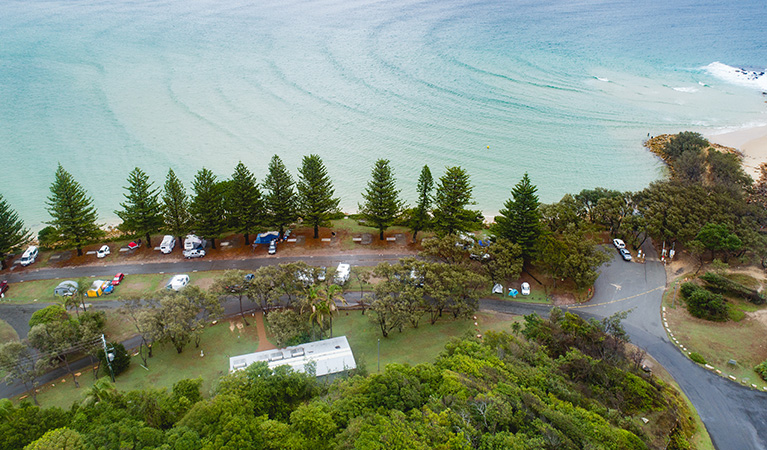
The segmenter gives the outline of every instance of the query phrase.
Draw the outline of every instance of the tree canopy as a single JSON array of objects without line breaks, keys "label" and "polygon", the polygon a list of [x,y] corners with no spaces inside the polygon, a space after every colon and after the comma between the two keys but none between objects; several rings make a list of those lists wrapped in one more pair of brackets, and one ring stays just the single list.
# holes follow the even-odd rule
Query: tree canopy
[{"label": "tree canopy", "polygon": [[215,239],[223,232],[226,223],[225,219],[223,203],[224,194],[221,186],[217,181],[216,177],[208,168],[203,168],[197,174],[193,183],[193,189],[195,194],[189,206],[189,210],[192,218],[192,222],[196,232],[202,236],[211,240],[212,248],[215,249]]},{"label": "tree canopy", "polygon": [[92,199],[75,179],[59,164],[56,172],[54,181],[50,187],[51,196],[47,198],[47,208],[52,220],[46,223],[55,228],[59,240],[76,248],[78,256],[82,256],[82,245],[103,235],[102,231],[97,223],[97,212]]},{"label": "tree canopy", "polygon": [[285,166],[279,156],[275,155],[270,160],[267,177],[264,179],[263,186],[265,190],[264,200],[270,223],[278,228],[281,235],[285,226],[290,224],[296,220],[298,213],[298,198],[294,190],[294,183],[293,179]]},{"label": "tree canopy", "polygon": [[151,247],[151,234],[159,231],[164,224],[159,197],[159,188],[154,188],[148,177],[140,168],[136,167],[128,174],[128,186],[123,187],[127,191],[124,195],[127,200],[119,205],[123,208],[115,212],[123,222],[120,226],[122,230],[145,236],[147,245]]},{"label": "tree canopy", "polygon": [[16,251],[23,245],[29,241],[31,234],[28,228],[24,227],[24,222],[20,219],[16,211],[12,209],[8,202],[3,197],[0,193],[0,269],[5,269],[5,254]]},{"label": "tree canopy", "polygon": [[300,213],[306,223],[313,227],[315,239],[319,237],[319,226],[327,223],[332,214],[337,212],[340,200],[334,197],[334,188],[326,168],[319,155],[313,154],[303,158],[302,165],[299,170],[298,193]]},{"label": "tree canopy", "polygon": [[391,225],[401,212],[404,204],[399,197],[400,191],[396,189],[396,184],[390,164],[389,160],[379,159],[375,164],[373,168],[371,178],[364,193],[362,194],[364,201],[359,207],[360,212],[367,222],[379,230],[380,240],[384,240],[384,231]]},{"label": "tree canopy", "polygon": [[250,245],[249,234],[255,232],[265,221],[264,204],[259,186],[255,177],[241,161],[236,166],[225,193],[227,215],[235,228],[244,234],[245,245]]},{"label": "tree canopy", "polygon": [[189,202],[186,190],[182,183],[175,174],[173,170],[169,169],[164,186],[163,199],[163,210],[165,225],[166,229],[172,234],[178,237],[181,242],[181,236],[189,230],[191,219],[189,212]]},{"label": "tree canopy", "polygon": [[533,185],[526,172],[523,177],[512,190],[512,198],[506,201],[505,208],[500,211],[500,215],[496,219],[495,231],[497,235],[517,244],[522,248],[523,257],[528,260],[533,256],[541,230],[541,214],[539,210],[540,203],[536,194],[537,187]]},{"label": "tree canopy", "polygon": [[448,235],[463,231],[467,231],[477,228],[482,221],[482,217],[479,212],[467,209],[466,207],[475,203],[472,195],[473,187],[470,182],[468,173],[462,168],[457,166],[447,168],[445,173],[439,180],[434,199],[433,222],[433,229],[440,235]]}]

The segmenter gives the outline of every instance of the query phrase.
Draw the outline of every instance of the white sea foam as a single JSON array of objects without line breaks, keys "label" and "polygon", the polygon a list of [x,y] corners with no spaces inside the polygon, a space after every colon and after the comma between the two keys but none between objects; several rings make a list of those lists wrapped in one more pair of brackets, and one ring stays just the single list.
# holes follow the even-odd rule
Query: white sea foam
[{"label": "white sea foam", "polygon": [[595,78],[600,81],[605,82],[607,82],[611,81],[609,79],[596,76],[593,78]]},{"label": "white sea foam", "polygon": [[748,130],[767,126],[767,122],[756,122],[752,121],[737,126],[719,127],[713,128],[706,131],[707,135],[715,136]]},{"label": "white sea foam", "polygon": [[699,89],[695,87],[674,87],[673,90],[680,92],[689,93],[693,93],[698,92]]},{"label": "white sea foam", "polygon": [[699,80],[698,84],[705,87],[708,87],[708,85],[700,81]]},{"label": "white sea foam", "polygon": [[733,84],[758,89],[763,91],[767,91],[767,76],[763,70],[750,70],[729,66],[720,62],[714,62],[704,67],[707,72],[720,79]]}]

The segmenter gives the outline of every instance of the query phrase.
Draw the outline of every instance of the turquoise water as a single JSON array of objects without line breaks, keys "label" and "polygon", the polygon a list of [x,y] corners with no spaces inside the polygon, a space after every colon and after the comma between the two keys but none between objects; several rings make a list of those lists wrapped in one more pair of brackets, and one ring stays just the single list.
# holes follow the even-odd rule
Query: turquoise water
[{"label": "turquoise water", "polygon": [[59,160],[94,197],[102,222],[114,221],[128,170],[139,165],[160,185],[171,166],[189,187],[196,171],[205,165],[223,179],[241,159],[262,179],[270,156],[278,153],[294,174],[304,153],[318,153],[324,159],[346,210],[355,210],[375,159],[390,158],[404,196],[413,201],[420,166],[427,163],[438,176],[448,164],[466,167],[476,188],[477,207],[491,214],[498,210],[524,172],[529,172],[544,202],[556,201],[565,193],[597,186],[633,191],[664,175],[658,161],[641,147],[646,136],[686,129],[715,132],[767,123],[766,78],[733,72],[735,67],[762,70],[767,66],[764,26],[767,22],[767,4],[762,0],[726,1],[412,1],[213,1],[209,0],[121,1],[4,1],[0,3],[0,148],[6,168],[0,178],[0,190],[33,229],[48,218],[43,204]]}]

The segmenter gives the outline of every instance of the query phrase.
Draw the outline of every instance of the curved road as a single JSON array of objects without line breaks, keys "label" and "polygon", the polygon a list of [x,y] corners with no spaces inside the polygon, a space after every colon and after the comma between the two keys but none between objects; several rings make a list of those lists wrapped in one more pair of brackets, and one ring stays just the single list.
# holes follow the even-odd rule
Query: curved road
[{"label": "curved road", "polygon": [[[668,339],[660,318],[661,302],[666,283],[665,270],[652,246],[647,241],[643,249],[648,256],[645,264],[623,262],[615,251],[613,260],[602,268],[600,276],[595,284],[595,294],[590,302],[567,309],[585,317],[603,318],[621,311],[631,311],[623,323],[633,342],[654,357],[674,378],[693,404],[705,425],[717,450],[767,450],[767,393],[755,391],[731,382],[708,371],[687,359]],[[12,274],[6,278],[10,281],[91,276],[108,276],[121,271],[129,274],[166,272],[173,273],[209,270],[241,269],[246,270],[269,264],[299,261],[331,267],[342,261],[358,265],[373,265],[383,261],[395,261],[404,255],[350,255],[346,256],[303,258],[259,258],[236,260],[179,261],[168,263],[153,263],[113,266],[89,266],[61,269],[41,269]],[[482,299],[479,308],[515,314],[538,313],[546,316],[551,308],[547,305],[512,302],[495,299]],[[26,336],[28,319],[33,311],[46,305],[0,305],[0,316],[11,324],[21,336]],[[226,306],[227,313],[238,312],[237,302],[229,302]],[[113,302],[97,302],[96,308],[109,308]],[[350,293],[346,297],[353,302],[360,293]],[[8,389],[0,388],[0,396],[6,396]],[[247,308],[256,307],[251,303]]]}]

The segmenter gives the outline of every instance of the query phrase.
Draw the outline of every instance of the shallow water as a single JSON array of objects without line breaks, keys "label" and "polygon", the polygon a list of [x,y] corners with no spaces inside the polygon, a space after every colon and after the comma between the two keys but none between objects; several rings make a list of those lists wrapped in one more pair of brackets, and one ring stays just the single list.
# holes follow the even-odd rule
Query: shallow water
[{"label": "shallow water", "polygon": [[767,5],[762,0],[677,2],[631,1],[307,1],[37,1],[0,2],[0,150],[8,168],[0,179],[0,190],[33,229],[47,219],[44,203],[59,160],[93,196],[103,221],[113,221],[128,170],[139,165],[160,185],[171,166],[189,187],[196,171],[205,166],[224,179],[242,159],[261,180],[271,155],[277,153],[294,173],[303,155],[316,152],[324,159],[346,210],[355,209],[375,159],[390,158],[405,198],[413,200],[420,166],[428,163],[437,177],[447,165],[461,165],[471,173],[478,208],[490,213],[497,211],[523,173],[528,171],[544,202],[556,201],[565,193],[597,186],[633,191],[662,176],[661,164],[641,146],[646,136],[689,129],[712,132],[767,123],[763,77],[734,71],[742,67],[759,72],[767,66],[763,27],[767,20]]}]

